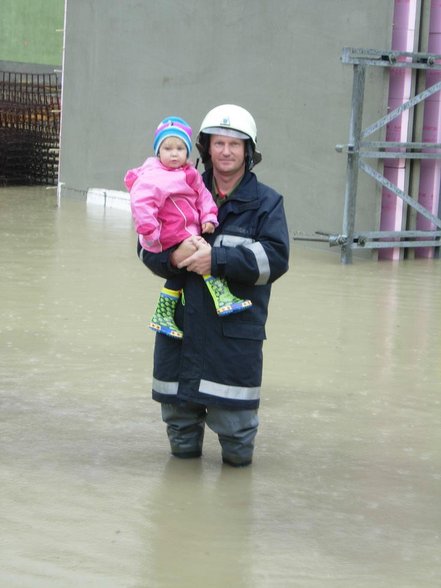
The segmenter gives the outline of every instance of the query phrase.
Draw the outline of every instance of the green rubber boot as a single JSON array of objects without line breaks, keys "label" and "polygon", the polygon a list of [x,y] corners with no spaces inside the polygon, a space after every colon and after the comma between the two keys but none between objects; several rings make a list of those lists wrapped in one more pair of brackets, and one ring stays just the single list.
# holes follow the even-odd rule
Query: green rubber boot
[{"label": "green rubber boot", "polygon": [[252,302],[249,300],[244,300],[236,297],[230,291],[226,280],[220,278],[216,278],[210,275],[205,275],[204,280],[209,290],[214,302],[217,313],[220,316],[225,316],[234,313],[238,313],[246,310],[252,306]]},{"label": "green rubber boot", "polygon": [[174,318],[175,309],[180,297],[180,291],[170,290],[166,288],[163,288],[160,294],[159,300],[153,316],[149,323],[149,328],[159,333],[178,339],[182,339],[183,333],[175,323]]}]

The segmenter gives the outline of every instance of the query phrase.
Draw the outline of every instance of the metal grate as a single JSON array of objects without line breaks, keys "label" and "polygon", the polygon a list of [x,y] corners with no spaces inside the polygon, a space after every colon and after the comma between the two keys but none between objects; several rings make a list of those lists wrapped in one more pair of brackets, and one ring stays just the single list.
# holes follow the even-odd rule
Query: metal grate
[{"label": "metal grate", "polygon": [[56,185],[58,176],[59,142],[61,103],[61,84],[58,74],[41,74],[8,72],[2,71],[0,75],[0,185],[17,184],[41,184]]}]

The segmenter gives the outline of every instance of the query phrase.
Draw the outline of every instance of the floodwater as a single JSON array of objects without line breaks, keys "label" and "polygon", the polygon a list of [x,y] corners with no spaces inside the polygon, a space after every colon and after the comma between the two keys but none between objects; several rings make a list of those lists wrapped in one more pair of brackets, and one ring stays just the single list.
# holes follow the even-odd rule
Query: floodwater
[{"label": "floodwater", "polygon": [[254,466],[240,471],[222,465],[217,438],[207,430],[203,459],[184,462],[171,458],[158,405],[150,399],[153,334],[145,327],[163,281],[151,275],[135,256],[135,238],[127,212],[91,205],[79,198],[65,198],[57,209],[54,188],[1,188],[0,193],[1,344],[0,373],[1,430],[0,471],[1,522],[0,586],[6,588],[225,588],[434,588],[441,585],[441,260],[422,260],[388,264],[357,258],[351,266],[340,265],[338,252],[294,244],[290,272],[274,286],[265,355],[265,372]]}]

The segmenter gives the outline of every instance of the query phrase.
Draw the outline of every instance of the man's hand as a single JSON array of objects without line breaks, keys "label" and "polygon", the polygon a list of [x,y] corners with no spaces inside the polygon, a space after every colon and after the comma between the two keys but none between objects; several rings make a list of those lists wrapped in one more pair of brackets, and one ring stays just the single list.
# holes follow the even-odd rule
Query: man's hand
[{"label": "man's hand", "polygon": [[178,264],[190,257],[192,254],[196,252],[198,248],[197,244],[201,241],[206,242],[203,238],[199,236],[191,236],[182,242],[176,250],[171,254],[170,259],[171,264],[176,267],[182,267]]},{"label": "man's hand", "polygon": [[178,267],[181,268],[186,267],[188,271],[194,272],[200,275],[209,275],[211,272],[211,246],[203,240],[197,242],[197,251],[185,259],[178,263]]}]

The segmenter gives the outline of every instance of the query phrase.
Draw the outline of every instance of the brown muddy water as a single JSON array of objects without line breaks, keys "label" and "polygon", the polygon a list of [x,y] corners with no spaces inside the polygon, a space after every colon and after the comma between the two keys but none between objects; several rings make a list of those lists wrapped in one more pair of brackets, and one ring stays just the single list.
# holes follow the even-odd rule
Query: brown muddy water
[{"label": "brown muddy water", "polygon": [[265,352],[265,374],[254,466],[240,471],[222,466],[217,438],[207,430],[203,459],[189,462],[171,459],[158,405],[150,399],[153,335],[146,327],[162,282],[144,268],[135,255],[135,238],[127,212],[87,204],[83,199],[65,198],[57,208],[55,190],[43,187],[0,189],[1,346],[0,373],[1,431],[0,470],[1,523],[0,588],[225,588],[434,588],[441,585],[441,260],[426,260],[385,263],[356,258],[351,266],[340,265],[338,252],[293,244],[290,272],[274,286]]}]

